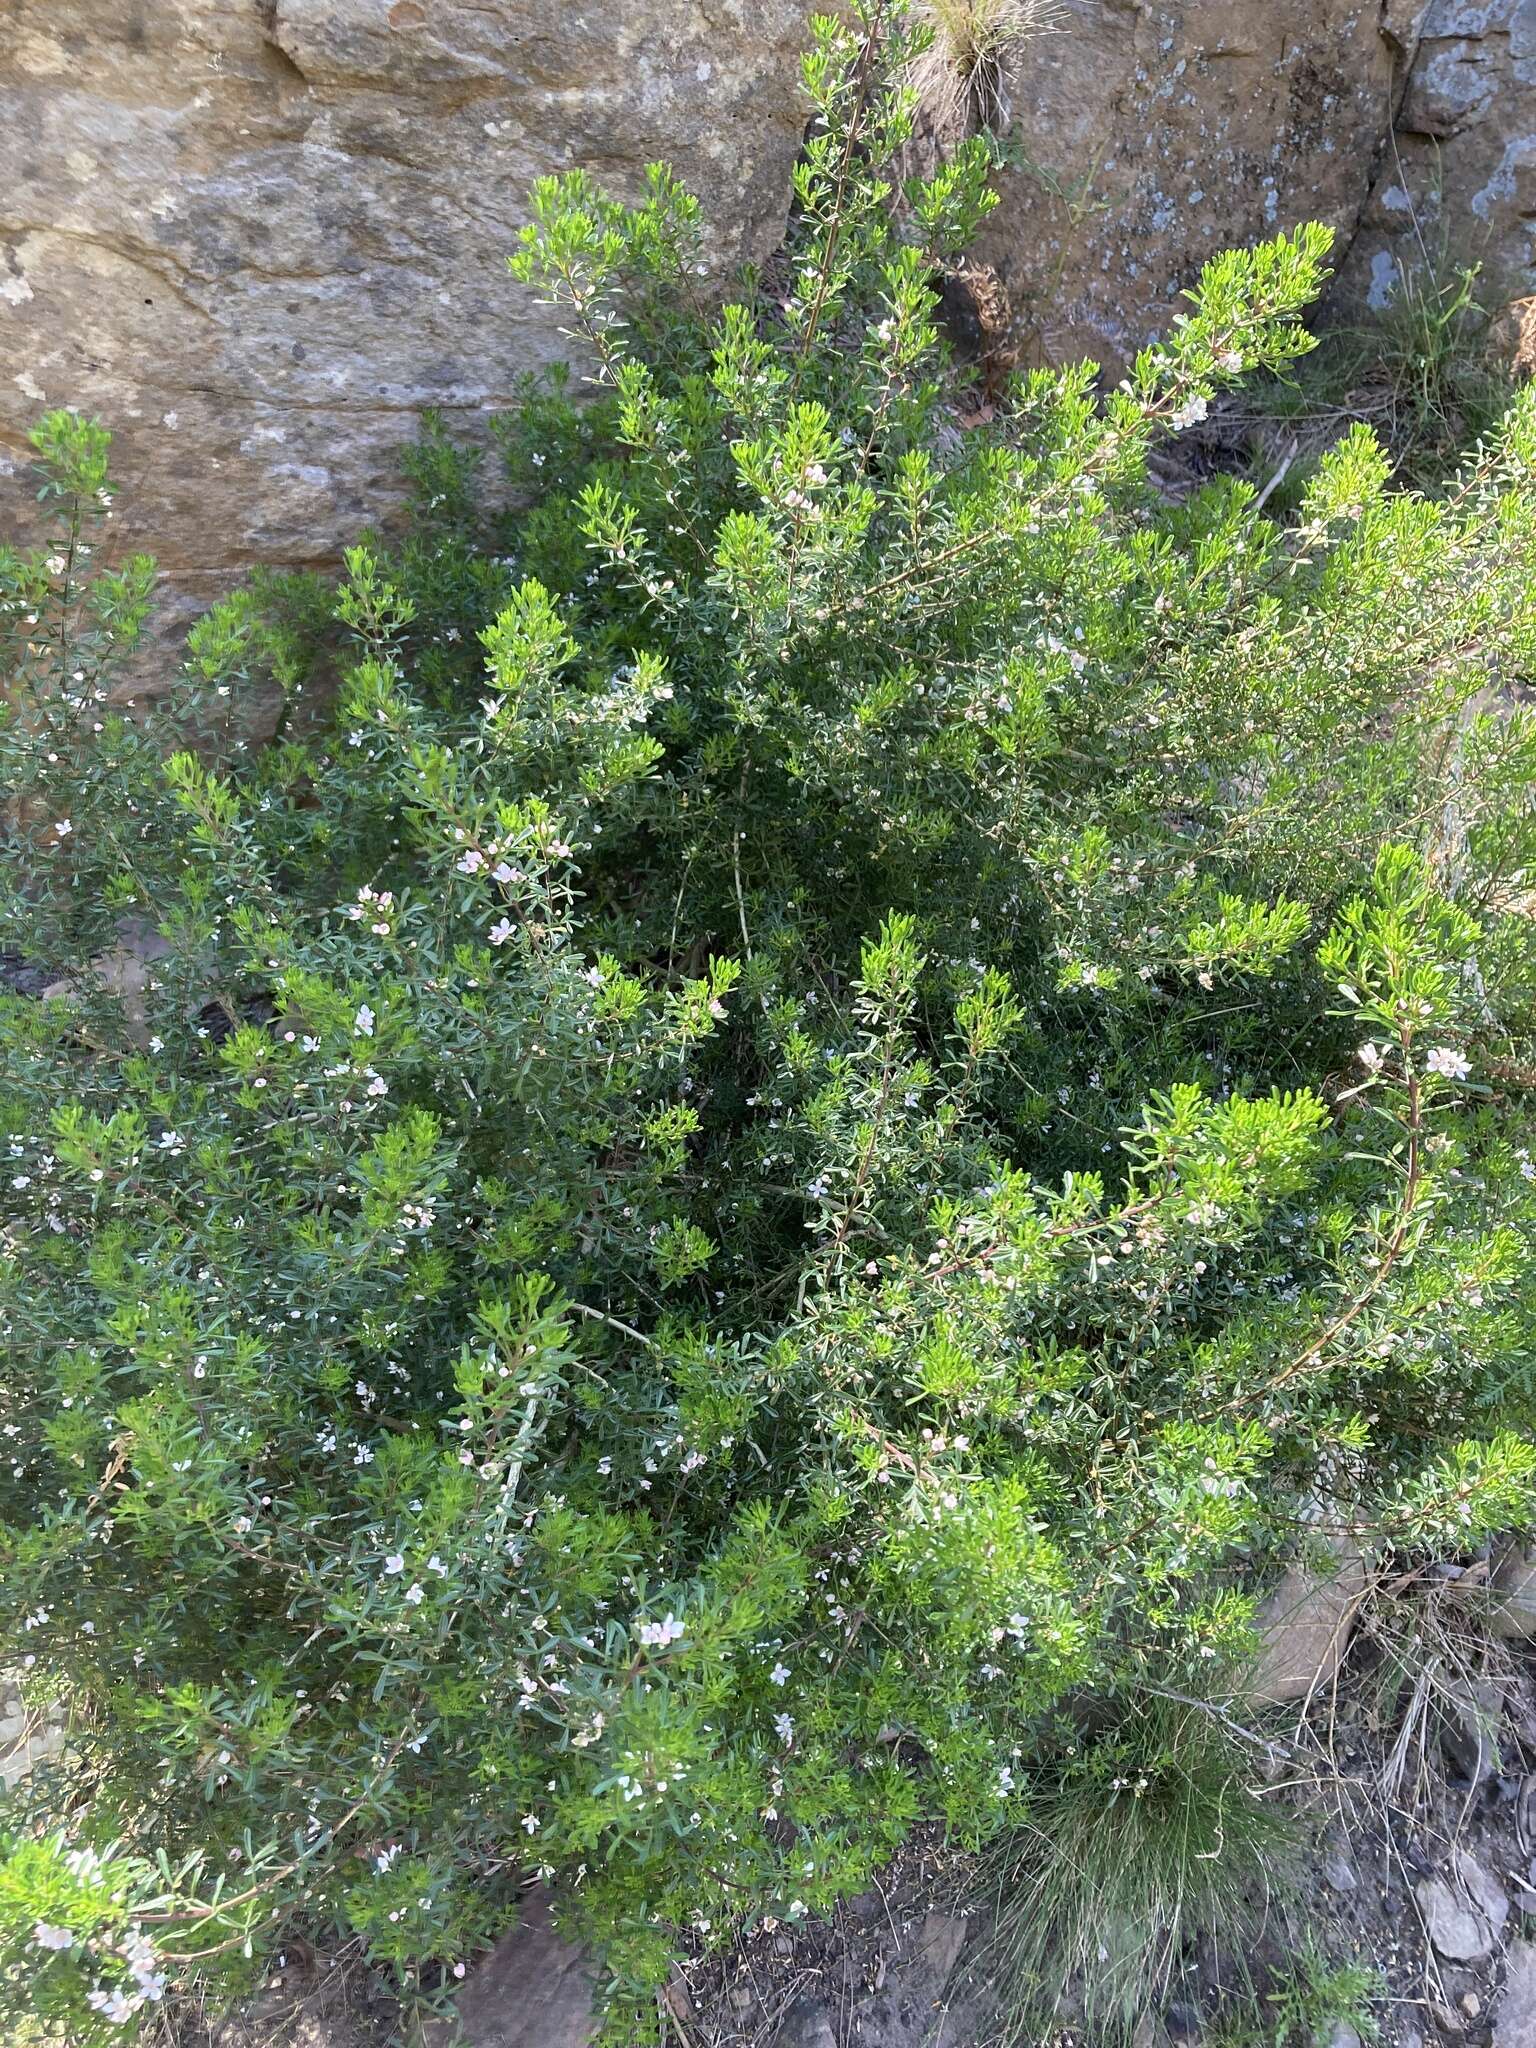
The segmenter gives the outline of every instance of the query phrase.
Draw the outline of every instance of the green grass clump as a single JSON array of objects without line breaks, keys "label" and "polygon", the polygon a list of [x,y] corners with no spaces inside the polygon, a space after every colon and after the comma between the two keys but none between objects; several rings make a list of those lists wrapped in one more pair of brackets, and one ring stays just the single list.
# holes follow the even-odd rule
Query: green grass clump
[{"label": "green grass clump", "polygon": [[1204,1936],[1228,1954],[1241,1975],[1244,1952],[1262,1929],[1294,1848],[1290,1827],[1274,1800],[1259,1796],[1254,1759],[1212,1707],[1149,1695],[1119,1708],[1067,1752],[1029,1775],[1022,1797],[1024,1817],[984,1858],[977,1902],[992,1933],[983,1943],[977,1969],[999,2000],[1006,2044],[1043,2040],[1066,2013],[1096,2043],[1130,2042],[1142,2020],[1176,1996],[1178,1969],[1194,1937]]}]

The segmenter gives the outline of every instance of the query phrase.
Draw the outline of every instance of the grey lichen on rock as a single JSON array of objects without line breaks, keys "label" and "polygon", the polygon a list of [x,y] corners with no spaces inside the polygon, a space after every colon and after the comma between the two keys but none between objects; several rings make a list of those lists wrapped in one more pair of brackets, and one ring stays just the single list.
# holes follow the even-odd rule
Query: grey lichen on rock
[{"label": "grey lichen on rock", "polygon": [[1419,9],[1419,28],[1398,111],[1392,149],[1384,155],[1343,279],[1346,293],[1381,311],[1390,305],[1406,271],[1479,265],[1481,298],[1491,311],[1536,289],[1536,0],[1431,0]]}]

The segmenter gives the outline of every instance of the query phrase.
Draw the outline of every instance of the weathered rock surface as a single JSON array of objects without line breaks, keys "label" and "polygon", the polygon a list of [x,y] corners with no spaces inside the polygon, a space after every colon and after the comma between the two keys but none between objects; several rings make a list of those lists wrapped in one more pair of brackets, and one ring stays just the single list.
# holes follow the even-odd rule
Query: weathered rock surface
[{"label": "weathered rock surface", "polygon": [[1326,1546],[1333,1553],[1329,1569],[1302,1557],[1290,1565],[1262,1605],[1254,1621],[1262,1648],[1247,1691],[1255,1702],[1274,1704],[1299,1701],[1330,1683],[1343,1657],[1369,1577],[1361,1549],[1349,1539],[1338,1535]]},{"label": "weathered rock surface", "polygon": [[1494,1680],[1471,1680],[1456,1688],[1441,1710],[1439,1726],[1440,1745],[1450,1765],[1474,1787],[1481,1787],[1500,1766],[1500,1734],[1504,1721],[1504,1692]]},{"label": "weathered rock surface", "polygon": [[474,1969],[458,2001],[458,2029],[446,2022],[431,2029],[430,2048],[453,2048],[456,2042],[469,2048],[587,2048],[597,2030],[587,1959],[581,1950],[562,1938],[555,1928],[547,1895],[537,1891],[526,1898],[519,1922]]},{"label": "weathered rock surface", "polygon": [[880,2043],[880,2048],[932,2048],[952,2037],[946,2023],[948,1989],[968,1933],[967,1921],[935,1908],[928,1911],[908,1948],[896,1958],[879,1990],[857,1998],[841,2027],[835,2024],[831,2006],[813,1993],[796,2001],[773,2037],[773,2048],[834,2048],[843,2039]]},{"label": "weathered rock surface", "polygon": [[[665,157],[706,202],[712,277],[778,239],[805,113],[796,71],[806,0],[0,0],[0,470],[21,463],[26,425],[50,403],[102,414],[115,430],[135,529],[162,557],[173,609],[199,604],[252,563],[330,563],[344,540],[388,512],[417,409],[437,405],[462,429],[508,403],[518,374],[565,350],[556,315],[511,280],[503,266],[538,174],[583,165],[619,194],[636,191],[645,162]],[[1536,0],[1062,0],[1063,28],[1028,41],[1014,59],[1006,97],[1034,171],[1010,170],[985,251],[1005,279],[1025,357],[1119,362],[1162,328],[1208,255],[1310,216],[1340,228],[1348,292],[1381,298],[1408,252],[1446,242],[1457,260],[1487,259],[1492,297],[1536,292]],[[0,482],[0,530],[26,523],[31,493]]]},{"label": "weathered rock surface", "polygon": [[58,1756],[66,1745],[63,1711],[55,1707],[40,1714],[30,1713],[10,1676],[0,1673],[0,1790],[12,1790],[36,1763]]},{"label": "weathered rock surface", "polygon": [[[462,425],[507,404],[517,375],[564,351],[555,314],[509,277],[505,266],[537,175],[584,165],[619,195],[636,192],[647,161],[668,157],[707,205],[712,270],[769,250],[781,234],[804,116],[796,72],[805,11],[797,0],[0,0],[0,460],[22,458],[25,428],[47,404],[98,412],[120,436],[116,466],[132,490],[134,533],[152,542],[177,590],[198,598],[255,562],[322,562],[386,508],[398,488],[397,453],[420,407],[439,406]],[[4,528],[25,511],[31,493],[8,486]]]},{"label": "weathered rock surface", "polygon": [[1496,1876],[1470,1851],[1459,1849],[1453,1854],[1452,1866],[1459,1884],[1496,1933],[1504,1927],[1510,1912],[1508,1897]]},{"label": "weathered rock surface", "polygon": [[1034,39],[1019,52],[1011,95],[1019,137],[1035,169],[1012,174],[986,250],[1005,278],[1037,357],[1057,363],[1089,355],[1115,364],[1163,329],[1205,259],[1309,218],[1333,224],[1348,243],[1390,134],[1396,85],[1414,30],[1412,6],[1338,0],[1065,0],[1063,32]]},{"label": "weathered rock surface", "polygon": [[888,2043],[890,2048],[925,2048],[942,2024],[942,2000],[968,1935],[966,1921],[936,1908],[928,1911],[911,1951],[890,1974],[882,1989],[859,2003],[857,2010],[862,2039]]},{"label": "weathered rock surface", "polygon": [[1421,19],[1391,150],[1383,160],[1346,269],[1345,286],[1377,309],[1389,304],[1405,270],[1419,267],[1427,255],[1442,268],[1480,263],[1485,273],[1478,290],[1491,308],[1536,289],[1536,0],[1431,0],[1415,10]]},{"label": "weathered rock surface", "polygon": [[1430,1942],[1442,1957],[1457,1962],[1477,1962],[1491,1955],[1509,1913],[1509,1900],[1495,1877],[1467,1852],[1458,1851],[1453,1858],[1451,1879],[1435,1876],[1421,1881],[1416,1892]]},{"label": "weathered rock surface", "polygon": [[1417,1896],[1430,1940],[1441,1957],[1455,1961],[1478,1960],[1490,1954],[1493,1947],[1493,1933],[1487,1922],[1466,1899],[1441,1878],[1423,1879],[1417,1888]]},{"label": "weathered rock surface", "polygon": [[1536,1944],[1516,1939],[1507,1950],[1505,1980],[1493,2007],[1493,2048],[1529,2048],[1536,2039]]},{"label": "weathered rock surface", "polygon": [[1511,1542],[1498,1560],[1489,1584],[1490,1600],[1488,1619],[1494,1633],[1509,1640],[1536,1640],[1536,1558],[1521,1544]]},{"label": "weathered rock surface", "polygon": [[813,1998],[795,2002],[773,2040],[772,2048],[837,2048],[836,2034],[830,2014],[826,2007]]}]

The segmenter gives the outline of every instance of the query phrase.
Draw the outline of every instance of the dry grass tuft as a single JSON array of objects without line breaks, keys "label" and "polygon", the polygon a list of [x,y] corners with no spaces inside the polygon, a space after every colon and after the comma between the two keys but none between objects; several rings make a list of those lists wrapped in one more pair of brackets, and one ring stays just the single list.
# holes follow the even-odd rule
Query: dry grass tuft
[{"label": "dry grass tuft", "polygon": [[914,65],[912,81],[925,108],[941,133],[955,126],[1001,131],[1009,124],[1006,78],[1008,60],[1027,40],[1065,26],[1066,18],[1057,0],[926,0],[923,9],[934,30],[932,43]]}]

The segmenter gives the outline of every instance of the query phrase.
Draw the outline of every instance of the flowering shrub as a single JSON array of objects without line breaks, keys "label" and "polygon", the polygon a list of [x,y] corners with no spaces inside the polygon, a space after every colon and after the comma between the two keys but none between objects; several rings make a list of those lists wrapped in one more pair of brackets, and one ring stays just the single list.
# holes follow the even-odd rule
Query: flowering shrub
[{"label": "flowering shrub", "polygon": [[[56,413],[34,435],[58,546],[0,558],[6,651],[3,1065],[4,1661],[71,1707],[68,1749],[19,1788],[0,1877],[0,1947],[12,1999],[71,2044],[117,2039],[173,1983],[239,1990],[292,1931],[360,1943],[410,1994],[444,1998],[539,1870],[613,1973],[615,2038],[632,2039],[678,1934],[815,1911],[863,1882],[920,1818],[978,1844],[1028,1810],[1032,1768],[1067,1744],[1075,1702],[1157,1681],[1215,1692],[1236,1682],[1261,1567],[1318,1508],[1382,1546],[1469,1545],[1531,1504],[1533,1169],[1519,1135],[1536,997],[1530,882],[1536,726],[1513,702],[1536,649],[1536,400],[1527,397],[1439,500],[1397,494],[1368,432],[1341,441],[1286,528],[1230,480],[1169,508],[1148,487],[1147,454],[1237,377],[1296,357],[1328,244],[1315,227],[1212,263],[1170,334],[1103,400],[1088,368],[1024,376],[989,421],[969,423],[934,325],[937,276],[989,205],[981,143],[896,200],[884,174],[908,135],[903,30],[877,63],[859,28],[820,22],[806,68],[814,125],[783,282],[712,312],[694,302],[698,210],[663,171],[629,210],[572,174],[541,183],[514,268],[568,313],[596,393],[535,389],[500,438],[515,510],[486,513],[473,462],[427,425],[406,537],[357,546],[338,587],[268,579],[202,621],[171,699],[126,708],[120,667],[147,613],[152,565],[99,566],[112,499],[103,430]],[[286,691],[282,731],[259,753],[200,741],[260,677]]]}]

